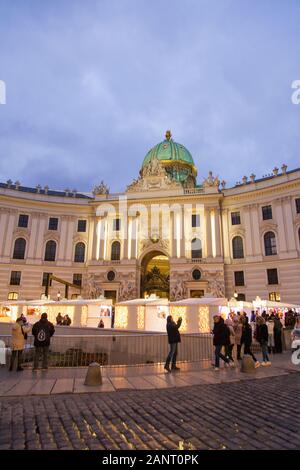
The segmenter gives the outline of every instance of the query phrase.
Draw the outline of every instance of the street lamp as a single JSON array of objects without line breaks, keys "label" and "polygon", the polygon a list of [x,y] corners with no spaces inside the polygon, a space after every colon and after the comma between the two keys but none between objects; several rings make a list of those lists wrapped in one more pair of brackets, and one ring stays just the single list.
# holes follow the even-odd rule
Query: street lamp
[{"label": "street lamp", "polygon": [[58,291],[57,296],[57,301],[60,301],[60,297],[61,297],[60,291]]},{"label": "street lamp", "polygon": [[239,298],[238,297],[238,294],[235,290],[234,293],[235,294],[233,294],[235,299]]}]

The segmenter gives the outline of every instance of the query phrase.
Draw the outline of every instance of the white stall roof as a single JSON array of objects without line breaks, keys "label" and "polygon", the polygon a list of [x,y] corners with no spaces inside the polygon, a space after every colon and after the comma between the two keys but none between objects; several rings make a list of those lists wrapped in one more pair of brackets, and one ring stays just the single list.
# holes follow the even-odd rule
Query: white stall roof
[{"label": "white stall roof", "polygon": [[228,303],[228,307],[237,308],[241,308],[241,309],[245,308],[252,309],[254,308],[252,303],[250,302],[243,301],[239,301],[234,298],[231,298]]},{"label": "white stall roof", "polygon": [[112,301],[111,299],[100,298],[98,299],[74,299],[66,300],[68,299],[63,299],[59,301],[49,300],[27,300],[29,301],[21,300],[12,300],[0,303],[0,305],[9,306],[7,305],[16,306],[20,305],[35,306],[40,307],[49,305],[53,306],[66,305],[89,305],[93,304],[100,305],[111,305]]},{"label": "white stall roof", "polygon": [[292,308],[299,309],[300,307],[299,305],[292,304],[288,303],[271,301],[267,300],[259,299],[261,300],[255,300],[253,301],[253,305],[257,308],[261,307],[262,308]]},{"label": "white stall roof", "polygon": [[160,306],[169,305],[169,300],[165,298],[155,298],[157,299],[150,298],[144,299],[146,298],[143,298],[139,299],[133,299],[131,300],[118,302],[116,305],[123,305],[127,306],[134,305],[156,305]]},{"label": "white stall roof", "polygon": [[207,305],[224,306],[228,306],[228,300],[225,298],[206,297],[203,297],[199,298],[189,298],[178,301],[171,302],[170,305],[199,305]]}]

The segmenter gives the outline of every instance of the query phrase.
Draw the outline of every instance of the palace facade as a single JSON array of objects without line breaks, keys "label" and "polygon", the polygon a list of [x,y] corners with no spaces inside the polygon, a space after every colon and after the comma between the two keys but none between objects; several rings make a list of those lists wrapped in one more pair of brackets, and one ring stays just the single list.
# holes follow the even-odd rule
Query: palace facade
[{"label": "palace facade", "polygon": [[[145,157],[138,178],[132,182],[123,194],[111,194],[103,182],[89,194],[67,190],[63,192],[44,187],[28,188],[11,181],[0,184],[0,301],[11,299],[38,299],[44,293],[49,273],[70,283],[69,295],[93,298],[103,295],[118,301],[153,294],[174,299],[207,295],[232,297],[235,293],[238,299],[253,300],[256,296],[299,304],[300,292],[300,169],[288,171],[286,165],[274,169],[272,174],[257,180],[254,174],[229,188],[211,173],[197,185],[197,170],[190,152],[182,145],[174,142],[168,130],[165,140],[151,149]],[[49,291],[51,297],[56,299],[58,292],[63,297],[63,287],[53,279]]]}]

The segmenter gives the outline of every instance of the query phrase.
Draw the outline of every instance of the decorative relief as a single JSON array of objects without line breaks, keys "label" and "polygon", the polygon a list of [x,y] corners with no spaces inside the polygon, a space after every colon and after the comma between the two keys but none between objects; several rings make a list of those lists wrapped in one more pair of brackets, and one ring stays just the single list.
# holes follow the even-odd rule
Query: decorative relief
[{"label": "decorative relief", "polygon": [[[91,299],[96,299],[103,295],[104,295],[104,291],[99,285],[99,277],[101,276],[97,275],[98,279],[96,282],[95,275],[90,273],[87,277],[86,281],[83,287],[83,291],[84,297]],[[103,279],[104,282],[104,275],[102,275]]]},{"label": "decorative relief", "polygon": [[187,297],[187,293],[186,282],[189,281],[190,277],[190,273],[189,272],[186,272],[182,273],[172,273],[170,284],[170,299],[171,301],[175,301],[183,299]]},{"label": "decorative relief", "polygon": [[150,161],[145,167],[141,170],[139,178],[134,180],[131,184],[127,186],[127,192],[140,192],[152,190],[171,189],[183,189],[180,183],[176,181],[171,179],[168,175],[165,169],[161,163],[158,159],[154,157]]},{"label": "decorative relief", "polygon": [[129,300],[133,299],[137,297],[137,292],[135,282],[131,280],[122,280],[121,285],[119,289],[118,300],[121,301]]},{"label": "decorative relief", "polygon": [[218,189],[220,185],[220,181],[218,177],[219,176],[214,177],[212,171],[209,171],[209,174],[207,178],[204,178],[203,185],[204,188],[213,187],[214,187]]},{"label": "decorative relief", "polygon": [[221,298],[225,296],[225,288],[224,277],[223,272],[219,271],[214,271],[216,272],[212,272],[206,273],[205,278],[208,282],[208,286],[207,291],[208,294],[213,297],[217,297]]},{"label": "decorative relief", "polygon": [[158,239],[158,241],[151,239],[147,239],[143,240],[140,240],[139,245],[139,251],[140,253],[150,248],[150,247],[158,250],[160,249],[169,252],[169,241],[167,240],[162,240]]}]

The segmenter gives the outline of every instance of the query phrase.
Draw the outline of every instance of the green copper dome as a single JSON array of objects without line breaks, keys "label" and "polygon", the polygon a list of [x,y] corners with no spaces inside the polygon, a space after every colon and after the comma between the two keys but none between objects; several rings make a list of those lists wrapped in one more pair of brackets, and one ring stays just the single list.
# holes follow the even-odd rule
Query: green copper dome
[{"label": "green copper dome", "polygon": [[185,185],[189,180],[189,186],[191,183],[191,178],[195,184],[195,178],[197,174],[197,170],[195,166],[193,158],[189,151],[181,144],[174,142],[171,137],[171,131],[166,131],[166,139],[156,145],[148,152],[143,161],[142,168],[148,165],[150,161],[154,158],[158,159],[163,165],[170,176]]}]

